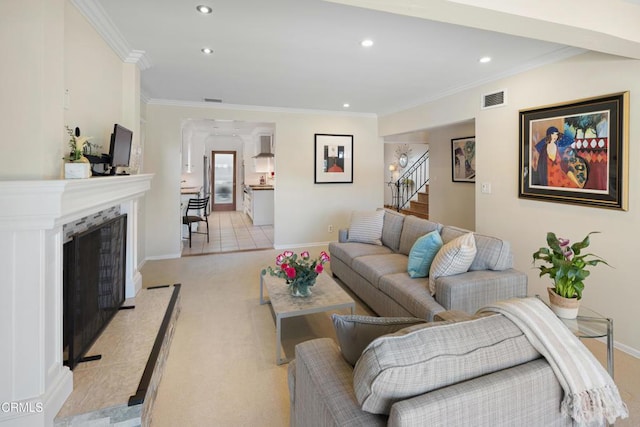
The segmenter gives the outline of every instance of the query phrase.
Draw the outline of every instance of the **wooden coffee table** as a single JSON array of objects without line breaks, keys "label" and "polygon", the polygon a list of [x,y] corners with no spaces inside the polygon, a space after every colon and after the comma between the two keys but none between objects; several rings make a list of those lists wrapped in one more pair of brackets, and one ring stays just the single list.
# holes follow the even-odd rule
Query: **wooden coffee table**
[{"label": "wooden coffee table", "polygon": [[[291,297],[288,287],[283,279],[266,274],[260,276],[260,305],[271,303],[276,319],[276,361],[278,365],[289,362],[292,358],[287,359],[281,357],[281,319],[346,308],[350,308],[351,314],[354,314],[355,302],[326,272],[317,276],[316,284],[311,288],[311,297]],[[270,299],[264,299],[264,286],[267,290]]]}]

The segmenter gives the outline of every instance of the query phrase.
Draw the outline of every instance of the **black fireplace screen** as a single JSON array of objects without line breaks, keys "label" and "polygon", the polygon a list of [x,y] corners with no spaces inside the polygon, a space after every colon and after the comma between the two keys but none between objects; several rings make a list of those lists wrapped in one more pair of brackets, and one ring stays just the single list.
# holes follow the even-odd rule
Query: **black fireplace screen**
[{"label": "black fireplace screen", "polygon": [[64,245],[63,292],[63,335],[64,363],[72,369],[81,361],[87,351],[101,332],[118,310],[125,298],[126,238],[126,213],[71,237],[73,239]]}]

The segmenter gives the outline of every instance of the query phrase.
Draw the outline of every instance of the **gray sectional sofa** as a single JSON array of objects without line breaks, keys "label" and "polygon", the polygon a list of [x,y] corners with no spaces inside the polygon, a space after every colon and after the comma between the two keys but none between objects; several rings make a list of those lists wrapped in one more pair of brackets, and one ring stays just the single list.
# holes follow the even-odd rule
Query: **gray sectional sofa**
[{"label": "gray sectional sofa", "polygon": [[516,325],[501,314],[457,322],[453,321],[434,322],[409,327],[377,339],[368,346],[354,366],[347,362],[336,343],[330,338],[315,339],[296,345],[296,359],[288,366],[292,426],[307,427],[401,426],[406,427],[439,426],[455,427],[542,426],[573,426],[572,419],[560,413],[560,404],[564,392],[550,365],[531,345]]},{"label": "gray sectional sofa", "polygon": [[527,275],[512,268],[513,260],[509,242],[498,238],[474,233],[477,253],[468,271],[462,274],[440,277],[435,280],[435,296],[429,291],[428,278],[411,278],[407,272],[408,256],[416,240],[429,232],[437,230],[445,244],[470,231],[410,216],[385,209],[381,239],[382,245],[353,242],[349,241],[348,230],[341,230],[339,241],[330,243],[331,271],[365,303],[380,316],[411,316],[431,321],[437,313],[447,310],[459,310],[472,314],[489,303],[514,297],[523,297],[527,295]]}]

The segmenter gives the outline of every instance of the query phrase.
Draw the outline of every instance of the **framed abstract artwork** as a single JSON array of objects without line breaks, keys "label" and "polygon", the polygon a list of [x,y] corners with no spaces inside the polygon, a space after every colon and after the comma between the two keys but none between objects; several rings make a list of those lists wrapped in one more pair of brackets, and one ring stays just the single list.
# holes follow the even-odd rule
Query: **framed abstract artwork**
[{"label": "framed abstract artwork", "polygon": [[463,182],[474,183],[476,174],[475,167],[475,136],[453,139],[451,139],[451,146],[452,170],[452,182]]},{"label": "framed abstract artwork", "polygon": [[629,92],[625,92],[520,111],[519,186],[519,197],[522,198],[623,210],[627,210],[628,200],[628,132]]},{"label": "framed abstract artwork", "polygon": [[353,183],[353,135],[315,134],[314,177],[314,183],[318,184],[331,183]]}]

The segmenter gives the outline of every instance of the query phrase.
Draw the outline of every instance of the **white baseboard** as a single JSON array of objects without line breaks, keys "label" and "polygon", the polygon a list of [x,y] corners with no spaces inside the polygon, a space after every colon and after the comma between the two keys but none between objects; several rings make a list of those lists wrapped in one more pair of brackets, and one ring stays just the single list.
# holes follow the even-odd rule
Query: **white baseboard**
[{"label": "white baseboard", "polygon": [[[624,344],[618,342],[614,340],[614,345],[615,349],[617,349],[630,355],[636,358],[640,359],[640,350],[634,348]],[[606,340],[603,340],[605,343],[606,345]]]},{"label": "white baseboard", "polygon": [[161,260],[172,259],[181,258],[181,253],[176,253],[178,254],[170,254],[154,256],[148,256],[146,257],[144,262],[148,261],[157,260]]},{"label": "white baseboard", "polygon": [[323,246],[327,247],[330,242],[313,242],[311,243],[302,243],[290,244],[274,245],[274,248],[279,250],[284,249],[304,248],[311,247],[319,247]]}]

